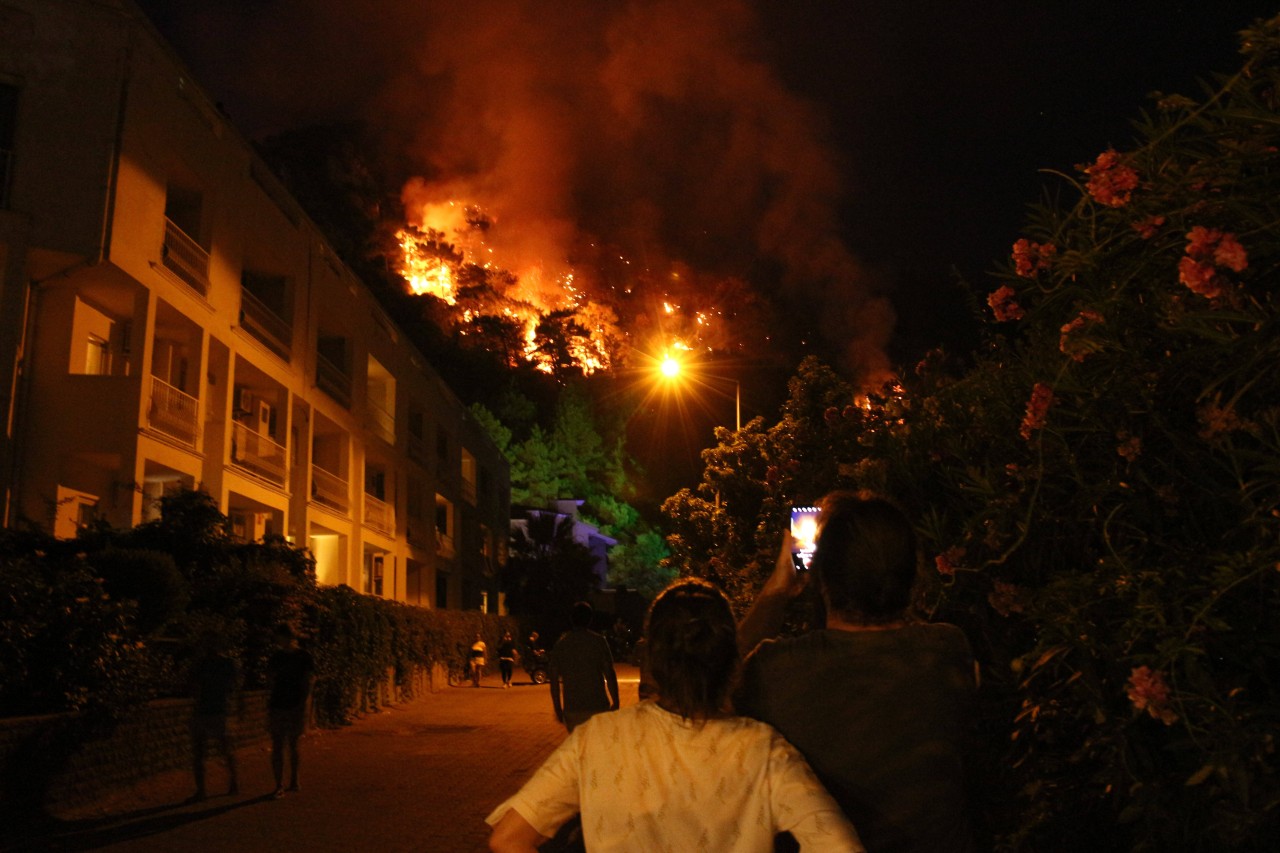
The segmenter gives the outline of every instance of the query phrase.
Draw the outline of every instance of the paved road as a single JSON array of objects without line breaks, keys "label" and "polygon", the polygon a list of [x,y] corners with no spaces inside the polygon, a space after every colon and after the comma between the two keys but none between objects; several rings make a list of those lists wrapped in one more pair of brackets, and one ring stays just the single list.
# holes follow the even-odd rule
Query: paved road
[{"label": "paved road", "polygon": [[[464,853],[485,850],[488,828],[482,820],[495,805],[518,787],[565,736],[553,717],[547,688],[523,682],[504,690],[497,678],[486,679],[481,688],[455,687],[360,719],[352,726],[309,734],[302,743],[301,791],[274,801],[268,751],[258,746],[238,752],[242,790],[238,796],[215,796],[194,805],[183,802],[194,790],[189,773],[165,773],[75,815],[53,835],[18,848],[25,851],[101,850],[140,853],[204,853],[356,851],[438,851]],[[618,666],[623,705],[637,702],[638,676],[634,667]],[[224,784],[221,761],[213,760],[209,780],[211,793]]]}]

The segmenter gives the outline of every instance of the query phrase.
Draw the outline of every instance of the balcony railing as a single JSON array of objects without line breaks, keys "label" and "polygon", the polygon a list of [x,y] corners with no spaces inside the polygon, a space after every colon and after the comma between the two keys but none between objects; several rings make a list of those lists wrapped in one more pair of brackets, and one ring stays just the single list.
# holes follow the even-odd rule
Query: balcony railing
[{"label": "balcony railing", "polygon": [[321,354],[317,353],[317,372],[316,383],[318,387],[336,401],[345,407],[349,408],[351,403],[351,379],[344,370],[336,365]]},{"label": "balcony railing", "polygon": [[171,220],[166,217],[164,242],[162,248],[162,261],[165,267],[202,296],[206,295],[208,290],[208,273],[209,257],[208,252]]},{"label": "balcony railing", "polygon": [[390,444],[395,444],[395,429],[394,416],[381,405],[370,398],[367,403],[366,423],[372,432]]},{"label": "balcony railing", "polygon": [[349,486],[346,480],[318,466],[313,464],[311,469],[312,475],[311,496],[314,501],[327,505],[345,514],[349,507]]},{"label": "balcony railing", "polygon": [[278,355],[287,360],[290,354],[292,339],[292,328],[290,323],[276,313],[261,300],[246,289],[242,288],[241,297],[240,324],[250,334]]},{"label": "balcony railing", "polygon": [[195,448],[198,429],[198,400],[166,382],[158,377],[152,376],[150,403],[148,409],[148,426],[177,440],[191,448]]},{"label": "balcony railing", "polygon": [[285,448],[267,436],[237,421],[233,426],[231,461],[239,467],[246,469],[283,487],[287,479],[287,452]]},{"label": "balcony railing", "polygon": [[395,527],[394,508],[390,505],[372,495],[365,493],[364,498],[363,524],[388,536],[394,536]]}]

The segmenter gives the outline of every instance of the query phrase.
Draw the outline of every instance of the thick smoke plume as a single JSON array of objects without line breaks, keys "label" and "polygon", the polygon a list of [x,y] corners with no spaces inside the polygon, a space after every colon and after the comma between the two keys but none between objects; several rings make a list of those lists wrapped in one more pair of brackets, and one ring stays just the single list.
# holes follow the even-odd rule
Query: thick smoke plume
[{"label": "thick smoke plume", "polygon": [[[725,291],[724,279],[746,280],[761,302],[756,322],[775,334],[818,334],[825,347],[865,376],[878,376],[888,367],[884,349],[894,320],[888,300],[874,294],[869,278],[838,237],[839,169],[828,147],[823,117],[784,86],[769,62],[768,46],[751,5],[741,0],[540,0],[287,0],[204,5],[190,0],[190,44],[181,45],[196,66],[222,70],[209,84],[251,134],[267,133],[306,123],[360,118],[405,149],[420,172],[403,191],[411,220],[424,206],[456,200],[480,206],[494,223],[489,244],[510,270],[541,269],[548,281],[569,265],[626,266],[634,275],[634,285],[605,272],[582,284],[589,298],[606,298],[605,290],[648,290],[644,298],[696,304]],[[734,330],[740,343],[758,349],[751,323]]]}]

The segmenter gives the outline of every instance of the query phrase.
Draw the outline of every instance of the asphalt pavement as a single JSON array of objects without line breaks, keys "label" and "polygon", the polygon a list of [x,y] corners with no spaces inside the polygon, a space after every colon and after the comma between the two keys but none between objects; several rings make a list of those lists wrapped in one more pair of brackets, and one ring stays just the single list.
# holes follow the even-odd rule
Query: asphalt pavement
[{"label": "asphalt pavement", "polygon": [[[518,788],[565,737],[564,728],[554,720],[547,685],[534,685],[519,671],[514,686],[504,690],[496,674],[485,678],[480,687],[454,687],[362,717],[347,727],[311,731],[303,739],[299,790],[275,800],[267,745],[239,750],[240,793],[228,796],[223,764],[216,755],[210,762],[207,800],[188,802],[195,789],[190,772],[163,773],[60,818],[46,833],[10,849],[24,852],[102,850],[123,853],[279,853],[337,851],[468,853],[487,850],[488,827],[482,821],[495,805]],[[638,674],[634,667],[618,665],[623,705],[637,702]]]}]

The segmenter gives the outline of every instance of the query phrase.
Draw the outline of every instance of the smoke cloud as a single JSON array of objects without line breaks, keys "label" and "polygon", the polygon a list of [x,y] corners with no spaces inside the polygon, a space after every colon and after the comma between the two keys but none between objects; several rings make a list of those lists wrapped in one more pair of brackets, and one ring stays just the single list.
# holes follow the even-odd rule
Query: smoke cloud
[{"label": "smoke cloud", "polygon": [[[569,265],[613,263],[628,266],[648,298],[704,303],[733,289],[724,279],[747,281],[760,309],[734,332],[748,348],[759,350],[751,335],[820,335],[828,351],[864,376],[877,377],[888,369],[885,347],[894,322],[892,308],[839,237],[840,169],[819,110],[787,89],[770,63],[767,41],[752,6],[744,0],[471,0],[283,0],[211,4],[185,0],[176,9],[181,49],[244,130],[255,136],[307,124],[358,118],[387,135],[417,166],[402,195],[409,213],[456,198],[481,207],[494,222],[489,241],[507,267],[555,273]],[[585,286],[618,290],[619,276],[605,273]]]}]

